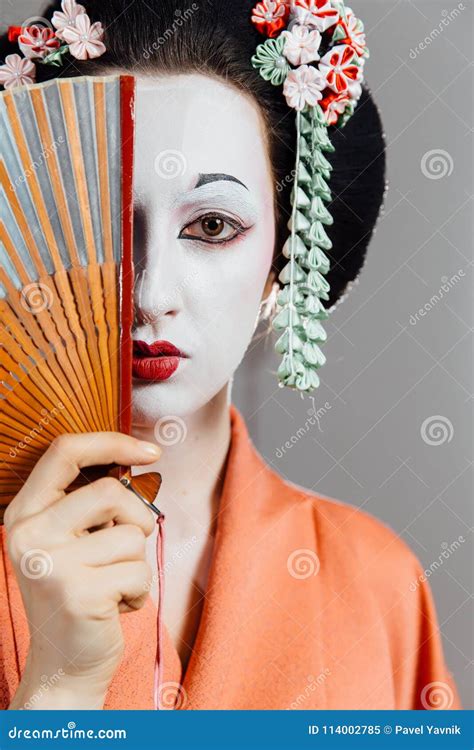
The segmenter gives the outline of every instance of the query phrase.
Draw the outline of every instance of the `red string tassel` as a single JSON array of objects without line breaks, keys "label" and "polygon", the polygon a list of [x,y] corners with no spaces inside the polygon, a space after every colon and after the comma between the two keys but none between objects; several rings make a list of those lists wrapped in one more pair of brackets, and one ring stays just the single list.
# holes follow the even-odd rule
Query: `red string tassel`
[{"label": "red string tassel", "polygon": [[164,543],[165,537],[164,524],[165,516],[162,514],[157,517],[158,528],[156,552],[157,556],[158,586],[159,586],[158,601],[157,630],[157,645],[154,675],[154,702],[156,711],[161,708],[160,701],[161,698],[160,693],[163,676],[163,622],[162,611],[164,592]]}]

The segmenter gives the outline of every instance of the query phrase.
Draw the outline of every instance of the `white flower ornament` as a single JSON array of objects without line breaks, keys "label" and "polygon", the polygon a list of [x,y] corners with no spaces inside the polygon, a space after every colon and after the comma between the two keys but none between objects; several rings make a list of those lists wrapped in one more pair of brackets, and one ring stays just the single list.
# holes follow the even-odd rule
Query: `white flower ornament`
[{"label": "white flower ornament", "polygon": [[321,42],[321,35],[319,31],[315,29],[311,29],[306,26],[294,25],[291,30],[282,32],[285,38],[284,54],[288,61],[294,65],[306,64],[315,61],[319,60],[319,49]]},{"label": "white flower ornament", "polygon": [[289,106],[300,111],[307,105],[314,106],[322,97],[322,90],[325,86],[325,79],[316,68],[306,65],[302,65],[298,68],[290,71],[287,76],[283,86],[283,92]]}]

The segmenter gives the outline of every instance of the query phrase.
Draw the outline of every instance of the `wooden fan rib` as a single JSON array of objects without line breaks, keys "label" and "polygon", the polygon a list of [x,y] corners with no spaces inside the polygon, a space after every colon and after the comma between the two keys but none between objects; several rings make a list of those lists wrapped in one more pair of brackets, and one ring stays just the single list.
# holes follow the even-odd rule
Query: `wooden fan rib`
[{"label": "wooden fan rib", "polygon": [[[13,252],[8,252],[9,259],[10,259],[17,275],[22,285],[23,286],[27,286],[31,280],[21,259],[15,249]],[[0,220],[0,243],[1,241],[7,250],[9,237],[4,222]],[[9,246],[14,247],[12,241]]]},{"label": "wooden fan rib", "polygon": [[[89,276],[89,267],[78,266],[71,269],[69,275],[70,280],[75,293],[76,302],[85,335],[86,348],[92,365],[88,379],[89,387],[98,392],[101,406],[100,412],[102,429],[107,430],[107,396],[104,378],[104,366],[106,362],[101,361],[95,322],[91,317],[90,284],[88,280]],[[101,303],[96,300],[97,305]]]},{"label": "wooden fan rib", "polygon": [[[10,204],[18,226],[31,257],[34,266],[38,271],[38,275],[45,275],[47,271],[40,254],[17,197],[16,192],[7,172],[4,161],[0,159],[0,181],[5,190],[9,196]],[[9,252],[11,259],[18,271],[20,278],[25,278],[27,283],[30,281],[22,262],[12,243]]]},{"label": "wooden fan rib", "polygon": [[49,150],[48,167],[49,176],[58,211],[59,219],[66,243],[68,252],[73,264],[79,264],[79,262],[71,217],[61,175],[57,153],[55,148],[53,148],[55,142],[50,127],[46,112],[43,91],[40,89],[31,89],[30,95],[33,108],[40,133],[43,142]]},{"label": "wooden fan rib", "polygon": [[[80,130],[77,120],[77,114],[72,81],[65,79],[59,82],[59,88],[65,121],[71,145],[70,151],[76,187],[79,198],[79,203],[85,240],[85,248],[90,266],[96,264],[98,260],[96,251],[94,234],[87,185],[87,181],[83,153],[83,147],[80,136]],[[107,402],[107,388],[103,375],[102,368],[96,368],[97,383],[102,395],[102,399],[99,406],[102,408]],[[92,363],[99,361],[99,350],[94,333],[90,342],[92,349]],[[83,305],[83,310],[86,301],[83,295],[83,287],[79,285],[76,289],[78,303]],[[92,301],[92,311],[95,317],[97,311],[97,307],[103,304],[101,291],[100,297]],[[84,322],[90,331],[90,322],[87,317]],[[102,414],[106,423],[107,420],[106,412]]]},{"label": "wooden fan rib", "polygon": [[90,304],[88,305],[87,293],[82,289],[82,282],[85,270],[81,265],[70,269],[67,274],[65,270],[54,275],[54,281],[64,305],[70,327],[69,333],[63,336],[66,343],[71,337],[77,347],[77,353],[73,348],[71,352],[78,364],[79,372],[82,372],[80,388],[85,389],[86,385],[90,391],[95,408],[95,416],[91,423],[91,430],[107,429],[102,409],[97,406],[104,394],[98,391],[95,375],[97,364],[97,344],[93,349],[92,354],[89,345],[91,340],[95,342],[96,335],[90,316]]},{"label": "wooden fan rib", "polygon": [[[72,265],[80,265],[73,236],[72,223],[65,196],[56,153],[52,146],[54,141],[46,113],[43,92],[37,89],[31,89],[31,97],[37,121],[43,141],[46,145],[50,147],[51,155],[48,161],[48,170],[53,187],[53,191],[56,197],[60,221],[63,229],[68,247],[69,254],[72,260]],[[95,317],[97,309],[99,319],[96,323],[99,331],[99,346],[100,356],[104,357],[103,362],[108,361],[105,357],[106,352],[103,344],[104,334],[103,329],[105,325],[103,309],[101,302],[102,295],[100,287],[95,283],[91,301]],[[105,424],[110,426],[112,409],[111,404],[112,396],[110,380],[106,378],[105,398],[109,406]],[[110,209],[101,191],[101,204],[103,210],[109,208],[109,223],[110,221]],[[110,235],[110,228],[106,219],[105,223],[106,234]],[[88,270],[92,271],[92,265]],[[104,371],[108,373],[108,367]]]},{"label": "wooden fan rib", "polygon": [[[133,311],[133,266],[131,262],[133,134],[133,115],[134,81],[132,76],[119,76],[116,80],[120,86],[121,212],[121,248],[120,283],[117,285],[118,265],[114,257],[114,236],[111,231],[112,214],[111,207],[110,175],[106,167],[108,160],[108,146],[107,115],[101,82],[94,80],[95,144],[99,158],[96,172],[99,185],[100,217],[94,213],[94,224],[99,217],[103,227],[102,240],[105,264],[87,271],[87,286],[80,277],[73,280],[65,274],[51,223],[48,218],[38,181],[33,174],[26,184],[34,202],[39,225],[49,246],[54,267],[63,271],[60,277],[49,277],[59,294],[60,306],[67,329],[66,341],[70,335],[74,338],[74,346],[66,347],[68,353],[77,348],[80,367],[76,370],[82,373],[84,357],[89,364],[87,376],[93,375],[91,388],[99,397],[97,415],[102,414],[101,405],[107,406],[104,415],[115,415],[118,429],[129,433],[131,395],[131,323]],[[37,457],[34,450],[24,449],[22,466],[12,473],[1,462],[2,452],[10,446],[11,433],[6,440],[0,438],[0,505],[7,504],[20,485],[25,482]],[[95,245],[84,166],[76,160],[83,153],[73,145],[72,150],[76,163],[71,165],[76,186],[80,168],[82,199],[79,207],[87,257],[94,260]],[[75,113],[72,82],[55,81],[63,109],[64,121],[68,141],[77,141],[79,129],[75,130],[71,115]],[[40,253],[17,200],[17,215],[15,219],[34,267],[41,268],[43,279],[49,274],[41,263]],[[27,339],[34,333],[47,352],[49,335],[58,335],[49,326],[55,325],[55,320],[29,320],[22,331]],[[8,108],[12,130],[24,165],[28,152],[11,92],[6,92],[9,97]],[[45,141],[51,125],[40,96],[35,93],[30,99],[41,138]],[[63,194],[63,204],[59,199],[57,208],[64,238],[70,249],[75,247],[70,211]],[[49,180],[48,187],[57,192],[62,175],[53,149],[48,160]],[[100,300],[98,310],[93,303],[93,318],[98,331],[83,325],[87,307],[87,293]],[[69,326],[68,306],[75,311],[75,320],[84,335],[76,340]],[[7,431],[15,433],[18,416],[9,407],[5,419]],[[32,394],[34,398],[44,395],[42,373],[35,373],[38,377]],[[13,254],[20,266],[11,266],[21,272],[17,277],[30,281],[19,254]],[[62,363],[56,360],[53,351],[50,366],[56,368],[56,376],[62,372]],[[110,366],[97,372],[105,353]],[[14,356],[6,363],[11,373]],[[129,378],[130,382],[119,387],[120,380]],[[5,184],[9,184],[7,171],[4,166]],[[68,98],[73,107],[64,106]],[[79,477],[79,484],[87,479]],[[63,296],[69,297],[66,305]],[[89,299],[89,324],[91,319]],[[101,398],[106,393],[109,400]]]},{"label": "wooden fan rib", "polygon": [[116,265],[113,251],[112,228],[112,220],[110,206],[110,188],[109,183],[107,137],[105,103],[106,103],[104,86],[101,82],[95,81],[93,85],[95,106],[95,121],[97,138],[98,172],[100,191],[99,189],[100,197],[104,253],[104,263],[112,262]]},{"label": "wooden fan rib", "polygon": [[[118,353],[110,353],[108,345],[108,330],[106,320],[106,312],[102,304],[94,305],[94,317],[98,335],[97,334],[100,362],[105,386],[106,408],[108,430],[116,430],[116,411],[114,414],[113,401],[113,394],[111,370],[111,356],[117,358]],[[92,298],[104,300],[104,291],[101,270],[101,266],[94,264],[87,267],[89,282],[89,287],[92,292]]]},{"label": "wooden fan rib", "polygon": [[[37,178],[33,171],[29,170],[25,172],[30,190],[34,200],[39,220],[43,230],[48,247],[50,251],[54,267],[59,271],[63,271],[63,265],[51,225],[48,216]],[[6,102],[10,117],[10,124],[19,148],[21,160],[24,166],[29,164],[31,160],[27,143],[24,137],[13,97],[6,96]],[[97,425],[101,430],[106,423],[102,410],[102,405],[104,401],[104,389],[100,395],[94,387],[96,413],[101,417]],[[71,112],[64,112],[67,124],[72,128],[72,140],[77,143],[77,130],[70,118]],[[82,198],[85,176],[82,171],[81,188],[79,192]],[[88,368],[87,376],[90,384],[90,376],[94,368]],[[79,161],[73,145],[74,161]],[[95,332],[89,327],[89,336],[95,336]],[[90,217],[85,216],[86,224],[90,226]],[[97,360],[92,356],[91,365]],[[85,352],[89,353],[89,347],[85,346]],[[50,150],[54,151],[49,142]],[[83,214],[83,207],[81,203],[81,209]],[[66,293],[68,288],[63,288]],[[49,158],[47,164],[49,170]]]},{"label": "wooden fan rib", "polygon": [[[10,341],[7,345],[8,351],[0,351],[0,370],[4,380],[8,385],[8,378],[12,372],[20,379],[10,383],[19,399],[20,394],[24,394],[23,402],[27,404],[34,400],[37,404],[35,408],[37,413],[45,409],[51,413],[60,406],[64,409],[64,402],[68,403],[69,399],[67,394],[59,383],[52,381],[58,389],[59,393],[50,385],[52,378],[46,379],[42,371],[46,368],[36,365],[32,366],[30,359],[23,354],[22,350],[16,351],[14,343]],[[80,425],[68,410],[65,416],[60,416],[58,420],[66,430],[76,431]],[[8,402],[3,405],[3,411],[0,417],[0,422],[3,414],[12,408]],[[0,392],[4,395],[8,395],[5,386],[1,386]],[[47,375],[51,375],[51,368],[48,367]],[[22,364],[26,371],[22,369],[18,366]]]},{"label": "wooden fan rib", "polygon": [[[54,142],[53,136],[46,113],[43,92],[37,89],[31,89],[31,96],[36,117],[43,141],[51,150],[52,156],[48,161],[48,170],[56,198],[61,225],[65,234],[69,252],[73,267],[81,265],[73,237],[72,221],[65,198],[63,186],[56,154],[52,146]],[[72,134],[72,161],[74,169],[74,174],[80,200],[81,217],[85,231],[86,245],[90,246],[94,239],[82,152],[82,146],[79,136],[79,129],[73,115],[75,107],[68,93],[72,91],[68,86],[64,86],[59,90],[64,91],[69,107],[64,110],[65,120]],[[101,406],[105,403],[110,403],[109,384],[105,383],[105,389],[101,387],[102,378],[98,377],[99,394],[91,377],[91,370],[87,366],[87,380],[94,389]],[[99,294],[91,294],[90,307],[95,319],[99,310],[99,319],[103,319],[101,296],[103,296],[99,288]],[[89,335],[86,339],[93,342],[95,338],[95,332],[90,323],[88,313],[89,306],[86,301],[82,320],[86,319],[87,331]],[[94,346],[90,362],[94,368],[97,352]],[[104,416],[103,428],[110,424],[110,408],[109,413]],[[103,322],[98,323],[99,336],[102,341],[104,335],[102,330]],[[99,340],[99,350],[102,355],[104,348]]]},{"label": "wooden fan rib", "polygon": [[111,374],[112,406],[115,417],[115,425],[114,430],[118,431],[120,427],[118,419],[119,409],[119,380],[120,376],[119,365],[119,337],[118,300],[117,290],[118,286],[118,270],[115,261],[104,263],[101,267],[101,272],[103,281],[104,297],[107,306],[106,319],[108,330],[108,344],[109,359],[111,363]]},{"label": "wooden fan rib", "polygon": [[[54,284],[58,289],[55,294],[57,304],[50,307],[55,310],[52,320],[60,335],[64,340],[69,341],[72,333],[73,340],[83,341],[80,347],[81,359],[78,355],[74,347],[66,348],[66,355],[71,361],[73,369],[69,374],[74,373],[72,386],[75,392],[81,393],[81,382],[90,382],[92,373],[91,365],[88,361],[88,353],[84,341],[84,332],[79,320],[72,294],[65,269],[61,269],[53,276],[47,276],[45,282],[40,280],[36,283],[45,283],[48,289],[54,290]],[[88,403],[85,399],[86,407],[89,412],[88,429],[92,431],[105,423],[94,419]],[[4,234],[4,243],[9,254],[14,252],[13,244],[5,229]],[[98,403],[101,397],[94,386],[93,403]],[[15,296],[14,287],[7,280],[10,289],[9,296]],[[99,409],[96,413],[100,416],[101,412]],[[66,315],[62,312],[64,306]],[[45,319],[38,316],[40,321]],[[49,326],[48,333],[52,330]]]},{"label": "wooden fan rib", "polygon": [[24,136],[16,106],[15,97],[14,93],[8,91],[4,98],[9,116],[9,121],[19,153],[20,159],[25,171],[24,175],[34,203],[38,220],[41,227],[55,268],[59,268],[63,266],[55,236],[49,218],[48,211],[45,204],[42,193],[35,171],[30,168],[32,160],[26,140]]},{"label": "wooden fan rib", "polygon": [[[53,358],[48,359],[48,364],[58,383],[61,383],[63,378],[69,385],[69,400],[76,408],[79,418],[79,425],[82,420],[87,432],[93,430],[95,425],[94,414],[85,398],[81,404],[75,393],[81,393],[81,383],[74,368],[69,361],[67,354],[70,350],[73,360],[76,356],[74,347],[64,347],[61,339],[53,328],[47,310],[28,315],[18,302],[18,293],[11,286],[9,280],[5,275],[2,268],[0,268],[0,280],[5,286],[9,294],[9,301],[10,315],[4,309],[8,307],[4,300],[0,301],[1,320],[5,321],[5,325],[11,327],[20,320],[26,335],[22,335],[22,330],[16,327],[17,338],[26,352],[36,361],[38,357],[38,348],[44,352],[51,351]],[[61,361],[57,360],[55,353],[52,348],[56,346],[60,352],[66,352]],[[51,277],[47,278],[51,283]],[[89,417],[85,416],[88,411]]]},{"label": "wooden fan rib", "polygon": [[[2,396],[6,396],[6,403],[2,403],[2,412],[0,416],[0,424],[6,424],[10,418],[16,426],[18,433],[23,432],[31,423],[40,422],[48,414],[53,414],[59,409],[60,414],[64,406],[63,402],[51,400],[49,395],[45,396],[45,391],[39,389],[29,381],[27,390],[24,384],[17,382],[13,391],[2,388]],[[70,429],[75,430],[60,416],[58,420],[66,432]],[[46,429],[45,431],[53,440],[57,433],[57,430]],[[0,372],[4,372],[2,364]],[[27,416],[33,421],[27,421]],[[11,429],[10,436],[14,437]]]},{"label": "wooden fan rib", "polygon": [[[72,405],[68,411],[67,424],[70,431],[91,431],[90,420],[84,412],[74,390],[63,371],[59,367],[55,358],[55,353],[50,350],[50,357],[45,359],[37,347],[25,333],[24,329],[18,327],[16,318],[11,315],[8,319],[3,315],[3,319],[9,320],[8,327],[22,347],[25,357],[30,358],[37,364],[29,370],[28,387],[36,383],[39,390],[44,394],[50,392],[56,394],[51,399],[51,403],[60,402]],[[65,390],[65,385],[69,385],[69,389]],[[47,350],[47,343],[42,351]],[[10,363],[6,363],[7,369]],[[2,356],[2,363],[5,361]]]},{"label": "wooden fan rib", "polygon": [[108,162],[108,142],[106,122],[106,106],[105,87],[95,80],[93,86],[95,109],[96,143],[97,149],[99,188],[103,236],[104,258],[104,263],[101,268],[104,301],[106,306],[105,321],[108,328],[108,339],[107,344],[108,358],[111,363],[110,377],[107,381],[107,393],[110,394],[109,413],[116,416],[114,430],[118,429],[117,419],[118,409],[118,380],[119,376],[118,361],[118,319],[116,302],[117,298],[116,292],[118,283],[117,272],[117,265],[114,258],[112,232],[112,219],[110,207],[110,192]]}]

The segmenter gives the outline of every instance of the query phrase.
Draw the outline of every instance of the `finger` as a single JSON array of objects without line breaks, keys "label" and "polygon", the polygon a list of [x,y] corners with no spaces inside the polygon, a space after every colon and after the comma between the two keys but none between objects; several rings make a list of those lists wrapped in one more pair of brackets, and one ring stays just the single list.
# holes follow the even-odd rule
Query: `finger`
[{"label": "finger", "polygon": [[139,526],[128,524],[123,524],[98,531],[75,540],[68,548],[68,554],[79,563],[87,566],[94,567],[109,565],[120,562],[145,560],[146,551],[146,538]]},{"label": "finger", "polygon": [[112,521],[116,524],[132,524],[138,526],[146,537],[152,533],[155,523],[155,516],[135,494],[123,486],[118,479],[111,477],[104,477],[65,496],[36,516],[35,520],[38,538],[49,538],[49,545],[62,544],[68,539],[83,535],[87,530]]},{"label": "finger", "polygon": [[110,594],[119,606],[120,611],[130,611],[139,609],[144,603],[151,588],[152,574],[150,566],[146,562],[139,561],[135,562],[119,562],[109,566],[97,568],[94,574],[97,578],[99,588],[112,593]]},{"label": "finger", "polygon": [[73,433],[63,434],[56,438],[35,465],[23,487],[11,503],[8,513],[9,524],[21,518],[25,518],[41,511],[62,497],[65,490],[78,475],[83,467],[114,463],[126,466],[146,464],[158,459],[161,454],[161,447],[118,432],[91,432],[78,434]]}]

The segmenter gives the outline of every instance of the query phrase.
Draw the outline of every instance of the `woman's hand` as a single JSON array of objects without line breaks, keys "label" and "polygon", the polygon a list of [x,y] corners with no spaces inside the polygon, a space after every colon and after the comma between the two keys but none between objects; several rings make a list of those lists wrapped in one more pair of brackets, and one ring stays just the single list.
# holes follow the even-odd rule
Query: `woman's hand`
[{"label": "woman's hand", "polygon": [[[161,452],[159,447],[116,432],[64,434],[55,440],[34,467],[27,481],[8,507],[4,519],[7,535],[9,555],[14,566],[28,619],[31,639],[28,657],[21,683],[10,708],[21,708],[35,696],[34,708],[102,708],[107,689],[124,652],[119,613],[133,611],[142,607],[148,594],[152,571],[145,559],[145,539],[153,532],[155,517],[137,497],[113,477],[105,477],[66,495],[65,490],[84,467],[112,463],[127,465],[147,464],[157,459]],[[45,676],[59,675],[46,692],[43,688]]]}]

